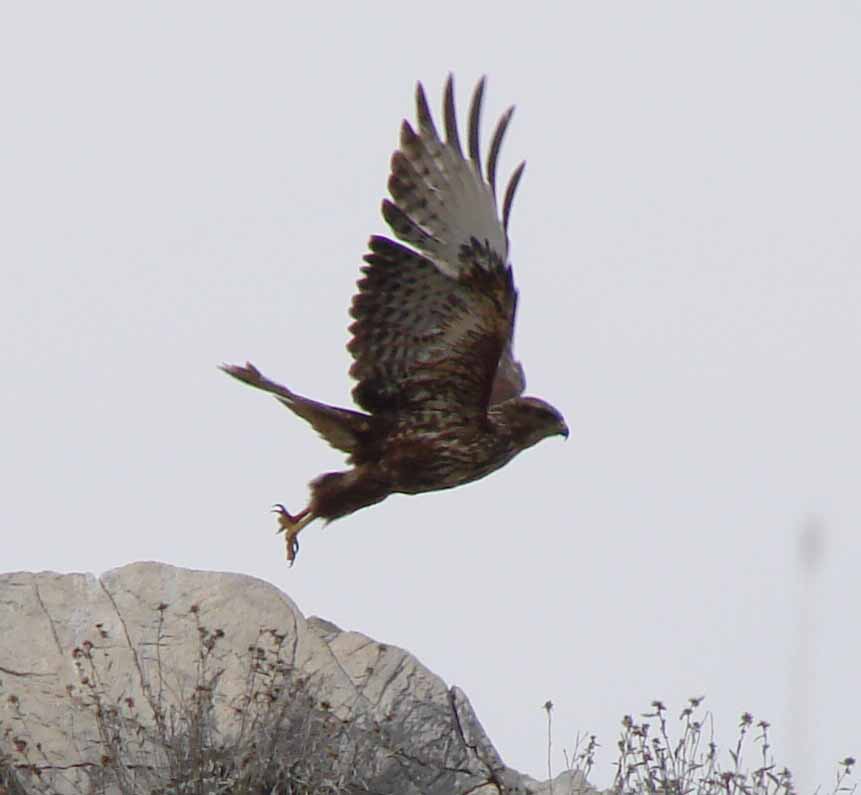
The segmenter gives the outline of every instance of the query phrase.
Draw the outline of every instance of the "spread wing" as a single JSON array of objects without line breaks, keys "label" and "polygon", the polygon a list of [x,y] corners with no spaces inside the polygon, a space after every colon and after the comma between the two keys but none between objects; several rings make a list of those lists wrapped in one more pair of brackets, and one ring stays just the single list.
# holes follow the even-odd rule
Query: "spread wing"
[{"label": "spread wing", "polygon": [[379,236],[372,237],[358,292],[351,307],[353,337],[348,347],[355,359],[350,373],[359,381],[352,394],[358,404],[372,413],[395,411],[457,411],[468,416],[484,415],[489,405],[521,394],[525,386],[522,366],[513,359],[512,344],[517,296],[508,259],[507,227],[513,197],[525,163],[516,168],[506,189],[500,222],[495,189],[498,154],[513,108],[504,113],[494,132],[485,172],[479,154],[479,127],[484,80],[478,83],[471,102],[468,135],[468,160],[461,151],[455,113],[453,84],[450,76],[445,88],[445,142],[437,134],[421,84],[417,86],[418,133],[404,120],[388,186],[392,200],[383,200],[382,213],[398,239],[410,247]]}]

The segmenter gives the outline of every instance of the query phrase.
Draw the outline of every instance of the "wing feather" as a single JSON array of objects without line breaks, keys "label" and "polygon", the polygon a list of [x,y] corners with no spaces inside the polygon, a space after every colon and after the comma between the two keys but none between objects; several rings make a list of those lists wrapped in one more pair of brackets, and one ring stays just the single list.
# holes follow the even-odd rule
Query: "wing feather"
[{"label": "wing feather", "polygon": [[525,161],[520,163],[513,173],[508,184],[504,200],[503,213],[503,226],[507,232],[511,209],[515,192],[521,178],[526,165]]},{"label": "wing feather", "polygon": [[456,117],[453,80],[449,76],[444,93],[443,120],[446,141],[440,140],[421,83],[416,88],[417,130],[404,120],[398,149],[391,158],[390,199],[383,200],[382,213],[397,238],[409,247],[380,236],[371,237],[359,290],[352,303],[352,339],[348,346],[355,360],[350,372],[359,381],[353,393],[358,404],[372,413],[457,410],[471,416],[484,416],[489,405],[519,395],[524,389],[523,368],[513,359],[512,342],[516,307],[516,292],[508,259],[507,221],[522,165],[506,189],[501,222],[495,194],[496,169],[502,140],[513,110],[505,111],[493,135],[484,178],[480,150],[480,122],[485,80],[480,80],[471,99],[467,134],[468,158],[462,152]]},{"label": "wing feather", "polygon": [[495,200],[496,194],[496,172],[498,157],[506,130],[513,114],[514,108],[510,107],[501,118],[494,133],[488,158],[487,169],[487,176],[489,184]]},{"label": "wing feather", "polygon": [[454,91],[453,76],[449,75],[445,88],[444,103],[444,121],[446,132],[446,141],[449,146],[461,160],[463,156],[460,145],[454,97]]}]

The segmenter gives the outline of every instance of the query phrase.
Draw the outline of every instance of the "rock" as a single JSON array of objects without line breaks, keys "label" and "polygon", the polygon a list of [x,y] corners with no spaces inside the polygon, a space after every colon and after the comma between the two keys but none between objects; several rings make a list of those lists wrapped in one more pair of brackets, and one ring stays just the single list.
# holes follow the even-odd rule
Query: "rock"
[{"label": "rock", "polygon": [[[12,573],[0,578],[0,791],[42,792],[171,793],[367,792],[432,795],[549,792],[549,788],[504,766],[462,691],[447,685],[406,652],[318,618],[305,619],[291,599],[272,586],[249,576],[185,570],[158,563],[135,563],[101,575]],[[588,785],[571,788],[559,778],[555,792],[588,791]]]}]

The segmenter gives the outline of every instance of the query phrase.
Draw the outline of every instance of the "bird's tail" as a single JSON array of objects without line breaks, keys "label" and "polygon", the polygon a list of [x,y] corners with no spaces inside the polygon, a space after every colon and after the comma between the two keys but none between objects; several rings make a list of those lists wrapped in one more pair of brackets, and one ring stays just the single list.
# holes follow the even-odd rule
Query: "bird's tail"
[{"label": "bird's tail", "polygon": [[266,377],[249,362],[245,366],[235,365],[221,365],[220,369],[237,379],[256,388],[272,393],[278,400],[296,414],[311,424],[318,433],[333,447],[351,455],[359,451],[363,438],[367,437],[371,429],[371,417],[361,413],[320,403],[296,394],[284,386],[272,381]]}]

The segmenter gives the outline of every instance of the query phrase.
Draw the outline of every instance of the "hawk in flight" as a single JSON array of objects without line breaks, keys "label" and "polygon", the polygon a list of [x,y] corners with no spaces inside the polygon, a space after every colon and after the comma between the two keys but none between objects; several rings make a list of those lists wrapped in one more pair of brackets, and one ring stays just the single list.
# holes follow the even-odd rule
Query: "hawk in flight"
[{"label": "hawk in flight", "polygon": [[546,437],[569,434],[561,413],[541,398],[523,396],[525,381],[523,368],[512,354],[517,295],[508,256],[507,231],[512,202],[525,162],[514,171],[505,190],[500,221],[496,190],[497,160],[513,107],[497,123],[485,165],[480,156],[479,132],[484,80],[478,83],[471,100],[466,156],[462,150],[456,116],[452,77],[448,78],[444,94],[444,140],[438,135],[421,83],[416,89],[417,129],[403,121],[399,148],[392,156],[388,187],[391,197],[382,202],[382,214],[398,241],[373,235],[350,311],[353,320],[348,348],[354,359],[349,374],[358,381],[351,394],[363,412],[331,406],[304,397],[265,377],[253,364],[222,366],[229,375],[271,394],[310,425],[332,446],[348,454],[349,470],[322,474],[310,483],[311,498],[306,508],[293,516],[283,505],[275,505],[280,531],[285,531],[288,561],[296,560],[299,532],[314,519],[334,520],[376,503],[393,493],[413,494],[450,488],[484,477]]}]

